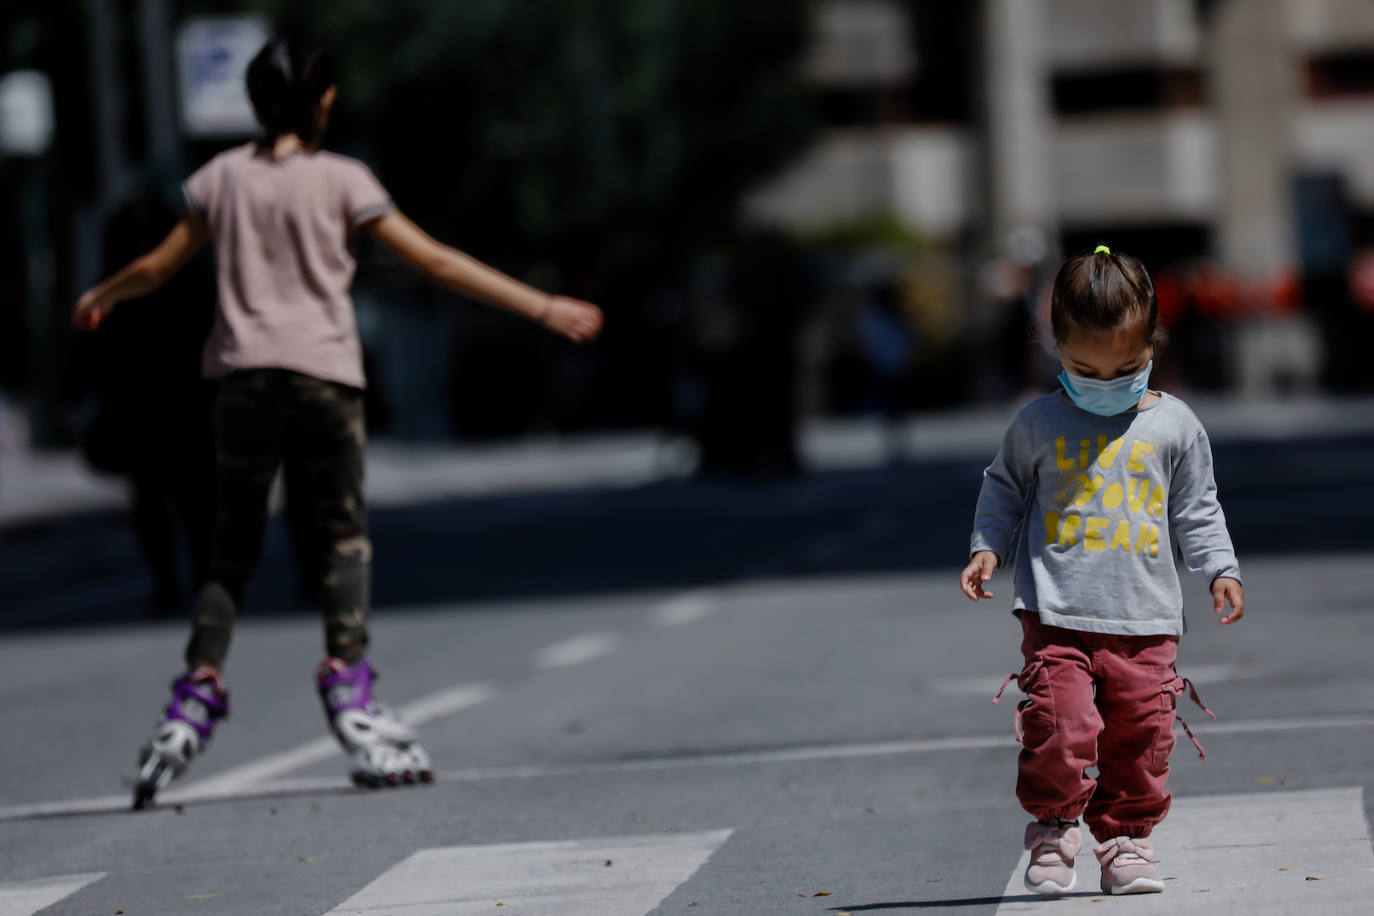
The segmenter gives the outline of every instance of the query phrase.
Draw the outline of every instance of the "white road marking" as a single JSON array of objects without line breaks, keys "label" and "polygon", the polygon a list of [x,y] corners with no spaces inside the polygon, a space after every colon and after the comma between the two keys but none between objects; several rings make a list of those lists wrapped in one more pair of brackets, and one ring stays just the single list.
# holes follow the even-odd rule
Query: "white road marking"
[{"label": "white road marking", "polygon": [[[475,781],[491,779],[589,775],[612,773],[643,772],[709,766],[732,766],[787,763],[945,752],[955,752],[1016,747],[1016,742],[1009,726],[1005,733],[896,741],[814,745],[772,750],[747,751],[722,754],[509,766],[442,772],[435,777],[442,781]],[[1374,728],[1374,716],[1358,717],[1306,717],[1290,719],[1267,719],[1196,726],[1193,731],[1199,735],[1220,734],[1267,733],[1325,728]]]},{"label": "white road marking", "polygon": [[[954,677],[943,678],[930,685],[933,692],[941,695],[954,696],[980,696],[993,697],[1002,681],[1011,670],[1010,666],[1008,671],[1000,675]],[[1012,680],[1008,685],[1008,690],[1017,690],[1016,680]]]},{"label": "white road marking", "polygon": [[[1187,914],[1266,916],[1369,914],[1374,891],[1374,858],[1364,817],[1362,788],[1260,793],[1176,799],[1169,817],[1154,830],[1156,865],[1165,881],[1164,893],[1133,896],[1127,905],[1132,916]],[[1087,837],[1077,860],[1077,889],[1064,899],[1052,900],[1026,892],[1021,880],[1030,855],[1023,854],[1006,887],[997,913],[1052,912],[1058,916],[1076,913],[1100,913],[1099,870]]]},{"label": "white road marking", "polygon": [[[734,766],[801,762],[927,753],[957,752],[1016,747],[1009,725],[1004,733],[897,741],[830,744],[724,754],[506,766],[437,772],[436,779],[441,782],[467,782],[489,780],[643,772],[709,766]],[[350,784],[342,775],[335,777],[276,779],[230,787],[220,787],[212,794],[203,790],[210,780],[187,784],[173,793],[163,793],[158,800],[192,803],[249,795],[260,796],[345,788]],[[1200,723],[1193,728],[1198,737],[1226,734],[1269,734],[1292,731],[1374,728],[1374,716],[1307,716],[1303,717]],[[128,808],[130,795],[109,795],[79,799],[33,803],[0,807],[0,822],[36,817],[104,812]]]},{"label": "white road marking", "polygon": [[159,793],[156,800],[161,803],[172,804],[194,799],[228,798],[243,793],[252,785],[264,782],[340,753],[339,746],[332,737],[321,737],[285,751],[263,757],[258,760],[231,768],[213,776],[173,785]]},{"label": "white road marking", "polygon": [[[625,774],[702,767],[763,765],[944,752],[957,752],[1016,747],[1009,728],[1007,734],[900,741],[833,744],[720,754],[638,758],[568,763],[524,764],[445,771],[436,774],[436,780],[443,782],[474,782],[490,780]],[[1374,717],[1334,718],[1273,719],[1197,727],[1194,731],[1202,736],[1214,734],[1267,733],[1320,728],[1374,728]],[[346,786],[344,779],[315,779],[279,780],[256,787],[257,794],[286,794],[303,791],[315,791]]]},{"label": "white road marking", "polygon": [[660,627],[672,627],[683,626],[705,618],[719,609],[719,604],[710,594],[703,592],[689,592],[667,600],[651,609],[651,620],[654,625]]},{"label": "white road marking", "polygon": [[401,913],[411,916],[464,916],[497,912],[512,914],[557,914],[561,916],[643,916],[692,876],[731,835],[730,829],[710,832],[424,849],[402,861],[324,916],[360,916]]},{"label": "white road marking", "polygon": [[10,881],[0,882],[0,916],[31,916],[79,891],[86,886],[104,877],[104,872],[66,875],[21,881]]},{"label": "white road marking", "polygon": [[[1179,673],[1197,685],[1220,683],[1262,677],[1264,672],[1256,667],[1225,663],[1192,665],[1179,667]],[[992,696],[1011,669],[1006,672],[994,675],[944,678],[932,684],[933,692],[943,695],[981,695]],[[1012,680],[1007,689],[1016,689],[1016,682]]]},{"label": "white road marking", "polygon": [[417,727],[457,713],[477,705],[495,695],[496,690],[487,684],[476,684],[458,685],[418,698],[398,707],[398,713],[404,722]]},{"label": "white road marking", "polygon": [[[172,787],[160,794],[159,800],[170,803],[228,797],[242,794],[253,787],[303,767],[340,754],[340,747],[331,736],[324,736],[287,750],[235,767],[213,776]],[[489,685],[480,683],[446,688],[397,707],[397,712],[405,723],[418,727],[430,721],[450,715],[479,704],[495,694]]]},{"label": "white road marking", "polygon": [[611,653],[618,649],[621,643],[620,637],[612,632],[595,632],[578,636],[544,647],[536,652],[534,662],[537,668],[548,669],[579,665]]}]

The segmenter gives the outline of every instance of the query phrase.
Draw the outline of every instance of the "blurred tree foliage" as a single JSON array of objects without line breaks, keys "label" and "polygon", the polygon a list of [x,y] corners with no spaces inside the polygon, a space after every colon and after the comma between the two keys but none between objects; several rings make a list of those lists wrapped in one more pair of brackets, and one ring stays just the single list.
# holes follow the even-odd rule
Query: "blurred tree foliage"
[{"label": "blurred tree foliage", "polygon": [[773,172],[807,140],[809,124],[806,91],[799,81],[799,60],[809,33],[808,3],[790,0],[477,0],[449,3],[415,0],[264,0],[267,12],[286,30],[307,32],[334,52],[340,65],[345,123],[354,141],[362,139],[405,207],[444,232],[472,233],[479,213],[483,244],[523,251],[604,234],[609,227],[652,219],[681,238],[699,240],[728,224],[741,192]]},{"label": "blurred tree foliage", "polygon": [[332,50],[340,70],[340,96],[330,143],[369,160],[402,209],[437,236],[519,275],[537,264],[556,269],[559,288],[603,303],[610,319],[599,361],[620,377],[606,383],[637,386],[639,401],[609,423],[660,421],[668,388],[666,351],[673,328],[672,289],[696,253],[728,239],[742,195],[804,149],[812,129],[809,99],[799,68],[811,25],[807,0],[581,0],[259,0],[258,5],[285,34],[302,34]]}]

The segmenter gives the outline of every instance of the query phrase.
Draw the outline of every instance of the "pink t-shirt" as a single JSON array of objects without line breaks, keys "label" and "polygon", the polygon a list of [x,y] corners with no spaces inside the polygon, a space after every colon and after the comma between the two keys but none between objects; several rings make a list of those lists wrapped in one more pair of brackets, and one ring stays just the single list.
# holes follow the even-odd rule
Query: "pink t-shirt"
[{"label": "pink t-shirt", "polygon": [[218,154],[182,185],[188,208],[206,220],[212,232],[217,263],[219,310],[203,354],[202,371],[207,378],[218,378],[240,368],[282,368],[360,388],[365,384],[355,313],[349,290],[357,266],[351,245],[356,229],[394,208],[388,194],[366,166],[354,159],[322,151],[301,151],[276,161],[254,142]]}]

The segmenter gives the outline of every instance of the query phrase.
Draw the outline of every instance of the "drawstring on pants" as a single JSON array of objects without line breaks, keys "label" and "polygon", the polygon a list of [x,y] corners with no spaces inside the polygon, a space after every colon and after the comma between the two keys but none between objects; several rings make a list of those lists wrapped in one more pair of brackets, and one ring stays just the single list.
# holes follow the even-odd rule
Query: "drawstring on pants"
[{"label": "drawstring on pants", "polygon": [[[1024,743],[1022,724],[1022,715],[1025,708],[1032,702],[1028,698],[1019,702],[1013,720],[1013,733],[1018,743]],[[997,705],[1003,692],[1012,681],[1019,679],[1019,672],[1011,672],[1004,680],[991,701],[993,705]]]},{"label": "drawstring on pants", "polygon": [[[1186,688],[1192,701],[1212,719],[1216,719],[1215,714],[1202,703],[1195,686],[1190,679],[1183,678],[1183,683]],[[1187,736],[1197,749],[1200,759],[1207,760],[1205,752],[1182,716],[1177,714],[1175,709],[1175,717],[1182,726]]]},{"label": "drawstring on pants", "polygon": [[[1181,678],[1191,700],[1210,718],[1215,720],[1216,716],[1201,700],[1196,687],[1190,679]],[[1013,732],[1018,742],[1023,742],[1022,718],[1024,710],[1032,702],[1029,698],[1019,702],[1013,720]],[[1198,752],[1200,759],[1206,760],[1206,753],[1184,718],[1178,714],[1175,707],[1175,717]],[[992,699],[992,705],[998,705],[1001,696],[1012,681],[1019,679],[1019,672],[1013,672],[1006,677]],[[1164,687],[1164,693],[1172,692],[1169,687]]]}]

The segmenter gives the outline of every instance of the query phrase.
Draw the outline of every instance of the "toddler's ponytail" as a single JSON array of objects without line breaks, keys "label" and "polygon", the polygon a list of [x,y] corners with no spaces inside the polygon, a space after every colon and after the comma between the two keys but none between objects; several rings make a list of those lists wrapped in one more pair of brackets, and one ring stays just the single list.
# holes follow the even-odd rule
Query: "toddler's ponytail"
[{"label": "toddler's ponytail", "polygon": [[1107,245],[1099,245],[1092,253],[1072,258],[1062,266],[1055,278],[1051,298],[1051,324],[1055,342],[1064,342],[1071,330],[1076,328],[1090,333],[1115,331],[1140,321],[1147,341],[1158,350],[1165,344],[1165,334],[1158,321],[1158,298],[1152,281],[1143,263],[1130,255],[1113,252]]}]

